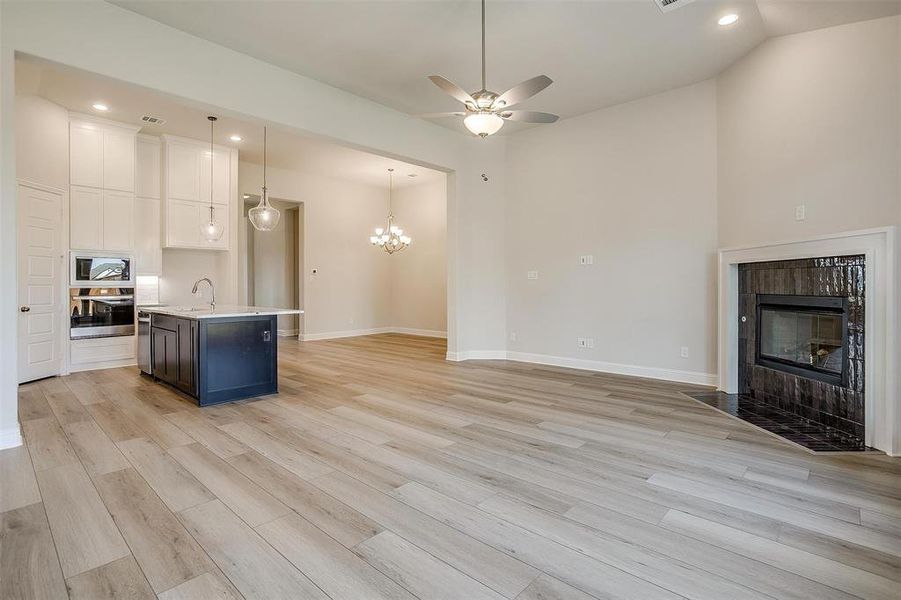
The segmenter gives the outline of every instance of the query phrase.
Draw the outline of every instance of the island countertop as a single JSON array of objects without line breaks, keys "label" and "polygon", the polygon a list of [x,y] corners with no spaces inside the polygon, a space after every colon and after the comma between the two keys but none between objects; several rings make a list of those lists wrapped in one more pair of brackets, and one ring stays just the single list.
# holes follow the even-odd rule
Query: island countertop
[{"label": "island countertop", "polygon": [[138,306],[139,311],[150,313],[190,319],[205,319],[228,318],[246,316],[258,316],[303,314],[304,310],[284,308],[237,305],[217,305],[213,310],[208,304],[194,307],[184,306]]}]

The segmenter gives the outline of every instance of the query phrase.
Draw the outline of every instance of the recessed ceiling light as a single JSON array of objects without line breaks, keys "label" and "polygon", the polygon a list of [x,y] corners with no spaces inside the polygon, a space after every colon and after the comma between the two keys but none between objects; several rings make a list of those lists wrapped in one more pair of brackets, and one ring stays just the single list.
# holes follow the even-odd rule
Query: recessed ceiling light
[{"label": "recessed ceiling light", "polygon": [[250,195],[248,194],[243,194],[243,199],[249,199],[250,197]]},{"label": "recessed ceiling light", "polygon": [[733,24],[739,20],[739,15],[734,13],[725,15],[718,20],[718,24],[721,26],[727,26]]},{"label": "recessed ceiling light", "polygon": [[93,108],[98,111],[105,112],[109,110],[109,108],[107,105],[100,103],[96,103],[92,105]]},{"label": "recessed ceiling light", "polygon": [[234,134],[235,135],[231,135],[229,139],[234,142],[238,142],[242,141],[242,137],[240,135]]},{"label": "recessed ceiling light", "polygon": [[415,173],[410,173],[409,172],[408,177],[413,178],[417,177],[418,175]]}]

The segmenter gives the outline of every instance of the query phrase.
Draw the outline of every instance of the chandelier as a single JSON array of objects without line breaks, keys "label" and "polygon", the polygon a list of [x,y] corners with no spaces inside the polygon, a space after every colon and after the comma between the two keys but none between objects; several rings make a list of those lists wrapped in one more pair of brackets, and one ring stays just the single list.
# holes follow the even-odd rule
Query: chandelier
[{"label": "chandelier", "polygon": [[389,186],[387,228],[375,228],[375,235],[370,236],[370,241],[373,246],[381,246],[389,255],[405,249],[410,246],[412,240],[407,234],[406,236],[401,228],[394,224],[394,216],[392,212],[393,169],[389,167]]}]

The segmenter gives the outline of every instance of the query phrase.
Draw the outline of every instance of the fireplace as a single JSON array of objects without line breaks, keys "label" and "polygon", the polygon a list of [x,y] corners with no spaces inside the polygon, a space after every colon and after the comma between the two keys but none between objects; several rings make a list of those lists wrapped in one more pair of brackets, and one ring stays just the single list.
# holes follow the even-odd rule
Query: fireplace
[{"label": "fireplace", "polygon": [[848,298],[837,297],[759,294],[757,298],[757,329],[755,359],[757,365],[839,386],[848,386]]}]

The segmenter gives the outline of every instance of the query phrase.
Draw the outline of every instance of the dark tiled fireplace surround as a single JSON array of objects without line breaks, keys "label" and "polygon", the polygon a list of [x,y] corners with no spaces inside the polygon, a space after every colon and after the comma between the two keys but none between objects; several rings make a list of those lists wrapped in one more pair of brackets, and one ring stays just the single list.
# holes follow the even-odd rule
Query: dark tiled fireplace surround
[{"label": "dark tiled fireplace surround", "polygon": [[[739,283],[738,397],[727,398],[722,394],[699,394],[698,399],[718,407],[811,449],[831,451],[864,449],[864,340],[865,256],[857,255],[744,264],[738,264]],[[840,381],[831,383],[797,370],[788,372],[759,364],[758,353],[759,301],[773,296],[844,299],[836,303],[845,309],[847,344],[839,355],[844,362],[844,374]]]}]

